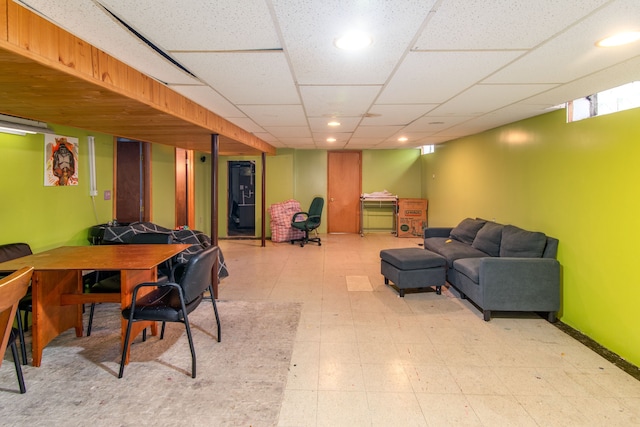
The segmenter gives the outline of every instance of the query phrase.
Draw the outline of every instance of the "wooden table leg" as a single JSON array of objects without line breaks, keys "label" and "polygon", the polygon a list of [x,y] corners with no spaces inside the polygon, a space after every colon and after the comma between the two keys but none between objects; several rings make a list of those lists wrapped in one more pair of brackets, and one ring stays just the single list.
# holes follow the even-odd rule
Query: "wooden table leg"
[{"label": "wooden table leg", "polygon": [[82,315],[80,306],[74,305],[61,306],[60,299],[62,294],[75,293],[82,284],[81,271],[75,270],[60,271],[56,270],[47,270],[43,271],[35,271],[32,277],[32,293],[33,297],[32,308],[33,313],[32,342],[33,366],[40,366],[42,361],[42,354],[44,347],[56,337],[70,328],[75,328],[77,336],[82,336]]}]

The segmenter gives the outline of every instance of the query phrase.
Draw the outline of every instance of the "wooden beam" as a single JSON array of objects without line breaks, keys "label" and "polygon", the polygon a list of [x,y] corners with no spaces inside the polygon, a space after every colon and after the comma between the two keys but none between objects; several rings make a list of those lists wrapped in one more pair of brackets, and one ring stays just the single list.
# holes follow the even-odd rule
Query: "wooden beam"
[{"label": "wooden beam", "polygon": [[212,133],[220,134],[220,151],[223,155],[238,154],[255,155],[261,153],[275,154],[275,148],[261,139],[172,90],[165,85],[123,63],[10,0],[0,0],[0,112],[21,117],[94,131],[131,139],[180,147],[205,152],[210,150],[209,140]]}]

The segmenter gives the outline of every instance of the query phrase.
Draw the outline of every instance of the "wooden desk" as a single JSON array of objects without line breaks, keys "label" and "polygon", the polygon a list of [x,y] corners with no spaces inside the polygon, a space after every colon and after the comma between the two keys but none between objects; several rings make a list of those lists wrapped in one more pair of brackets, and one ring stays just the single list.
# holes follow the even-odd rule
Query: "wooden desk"
[{"label": "wooden desk", "polygon": [[[33,318],[32,340],[33,366],[41,366],[43,348],[52,340],[67,329],[74,327],[78,338],[83,335],[82,315],[81,304],[95,302],[120,302],[122,309],[130,305],[133,288],[139,283],[155,281],[157,277],[157,265],[181,252],[192,245],[186,244],[173,244],[167,245],[148,244],[142,245],[68,246],[0,263],[0,271],[14,271],[26,266],[35,267],[32,278]],[[82,277],[82,270],[106,270],[121,271],[121,293],[112,295],[96,294],[83,294]],[[132,330],[133,338],[147,326],[152,326],[152,334],[158,334],[155,322],[137,322]],[[126,330],[126,320],[121,318],[122,344]]]}]

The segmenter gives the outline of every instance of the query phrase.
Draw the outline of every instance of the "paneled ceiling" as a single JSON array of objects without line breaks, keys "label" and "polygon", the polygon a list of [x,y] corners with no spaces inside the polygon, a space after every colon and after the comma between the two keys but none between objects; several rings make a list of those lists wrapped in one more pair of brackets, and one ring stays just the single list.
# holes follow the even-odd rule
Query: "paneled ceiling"
[{"label": "paneled ceiling", "polygon": [[[594,43],[621,30],[640,30],[640,1],[634,0],[292,0],[25,0],[17,1],[50,21],[276,147],[339,149],[355,149],[411,147],[443,142],[550,111],[557,104],[640,79],[640,47],[638,43],[616,48],[598,48]],[[373,45],[357,52],[340,50],[333,45],[336,38],[355,28],[372,35]],[[326,124],[334,118],[342,124],[332,129]]]}]

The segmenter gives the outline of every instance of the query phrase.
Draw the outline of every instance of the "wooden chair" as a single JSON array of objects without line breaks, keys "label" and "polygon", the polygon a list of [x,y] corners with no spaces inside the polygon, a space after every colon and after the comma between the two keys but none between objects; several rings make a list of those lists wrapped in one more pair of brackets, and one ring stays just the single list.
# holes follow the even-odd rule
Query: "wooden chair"
[{"label": "wooden chair", "polygon": [[13,328],[13,324],[20,299],[26,295],[33,271],[33,267],[24,267],[16,272],[0,280],[0,366],[1,366],[7,347],[11,345],[12,354],[21,393],[25,393],[26,389],[23,377],[17,349],[15,342],[18,331]]},{"label": "wooden chair", "polygon": [[[28,317],[32,310],[32,297],[30,287],[29,288],[26,295],[20,300],[16,314],[16,318],[18,326],[18,331],[21,349],[23,366],[27,364],[27,354],[24,334],[28,329]],[[4,262],[33,254],[30,246],[26,243],[12,243],[8,244],[0,245],[0,262]],[[8,274],[0,273],[0,279],[5,277]],[[24,317],[21,319],[20,312],[24,312]]]}]

